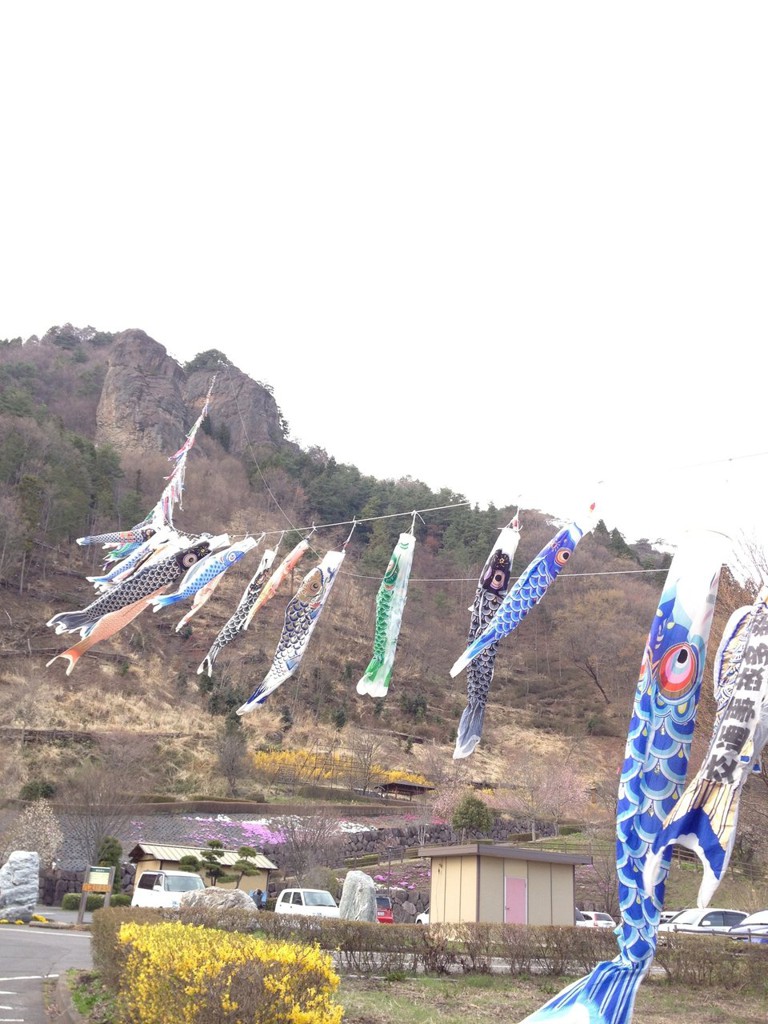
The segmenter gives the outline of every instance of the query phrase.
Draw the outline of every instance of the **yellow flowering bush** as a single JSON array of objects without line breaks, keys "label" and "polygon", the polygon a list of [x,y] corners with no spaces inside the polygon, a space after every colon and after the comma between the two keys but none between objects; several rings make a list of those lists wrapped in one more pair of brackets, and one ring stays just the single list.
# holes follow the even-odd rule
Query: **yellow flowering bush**
[{"label": "yellow flowering bush", "polygon": [[[251,755],[253,767],[263,779],[275,781],[279,779],[296,783],[326,782],[351,778],[359,768],[359,763],[354,757],[337,752],[321,753],[306,749],[257,751]],[[408,782],[420,785],[430,785],[427,779],[419,774],[402,770],[389,770],[378,764],[372,764],[369,769],[370,777],[383,782]]]},{"label": "yellow flowering bush", "polygon": [[344,1009],[331,1000],[339,982],[329,955],[315,946],[304,946],[289,942],[260,939],[252,935],[226,932],[174,922],[144,925],[132,922],[121,926],[118,939],[129,947],[119,994],[123,1020],[132,1024],[251,1024],[340,1024]]}]

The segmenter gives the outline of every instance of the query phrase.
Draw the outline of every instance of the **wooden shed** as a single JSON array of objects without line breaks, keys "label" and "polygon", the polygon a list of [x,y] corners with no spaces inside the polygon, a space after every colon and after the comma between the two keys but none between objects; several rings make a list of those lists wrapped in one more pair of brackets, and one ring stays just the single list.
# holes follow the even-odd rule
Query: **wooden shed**
[{"label": "wooden shed", "polygon": [[590,856],[562,854],[498,844],[476,843],[449,847],[425,847],[420,849],[419,856],[431,858],[430,922],[487,922],[541,925],[573,925],[575,921],[575,866],[593,863]]},{"label": "wooden shed", "polygon": [[[129,853],[129,860],[136,864],[135,885],[142,873],[147,870],[178,870],[180,861],[183,857],[192,855],[202,861],[203,850],[198,847],[190,847],[153,843],[139,843]],[[248,889],[258,889],[267,890],[269,871],[276,870],[277,866],[262,854],[257,854],[252,860],[258,870],[255,874],[246,876]],[[233,866],[240,858],[237,852],[232,850],[221,850],[222,856],[217,863],[229,874]],[[221,888],[235,888],[235,882],[217,884]],[[199,873],[207,883],[206,873],[202,870]]]},{"label": "wooden shed", "polygon": [[401,797],[406,797],[410,801],[415,796],[422,796],[429,792],[434,790],[433,786],[426,784],[421,784],[402,781],[382,783],[376,787],[376,791],[384,797],[392,796]]}]

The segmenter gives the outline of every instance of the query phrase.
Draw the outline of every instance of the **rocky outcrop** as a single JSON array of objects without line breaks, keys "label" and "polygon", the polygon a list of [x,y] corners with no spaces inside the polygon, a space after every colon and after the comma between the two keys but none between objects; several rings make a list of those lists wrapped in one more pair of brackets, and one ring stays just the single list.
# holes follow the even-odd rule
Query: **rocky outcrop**
[{"label": "rocky outcrop", "polygon": [[185,380],[182,368],[168,356],[164,347],[140,330],[128,330],[116,335],[110,354],[109,364],[97,411],[97,442],[110,444],[118,451],[171,454],[180,447],[199,410],[190,412],[186,407],[183,394]]},{"label": "rocky outcrop", "polygon": [[[242,455],[253,446],[286,444],[279,409],[271,392],[232,365],[225,365],[216,370],[216,379],[208,413],[210,432],[231,454]],[[214,370],[195,370],[189,374],[183,389],[184,400],[188,408],[198,410],[202,409]]]},{"label": "rocky outcrop", "polygon": [[167,456],[178,450],[201,411],[214,373],[216,380],[204,429],[232,454],[241,455],[254,446],[286,444],[279,409],[270,391],[230,364],[193,369],[188,373],[169,355],[164,347],[141,330],[131,329],[115,335],[109,354],[109,361],[97,412],[97,442],[110,444],[119,452],[161,453]]},{"label": "rocky outcrop", "polygon": [[0,870],[0,919],[12,921],[22,920],[28,922],[33,916],[38,896],[40,861],[38,853],[34,851],[14,851]]}]

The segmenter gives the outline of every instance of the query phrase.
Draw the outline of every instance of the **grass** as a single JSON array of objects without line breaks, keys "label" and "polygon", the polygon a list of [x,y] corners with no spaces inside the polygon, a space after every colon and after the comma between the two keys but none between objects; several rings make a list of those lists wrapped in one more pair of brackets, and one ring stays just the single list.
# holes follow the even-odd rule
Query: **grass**
[{"label": "grass", "polygon": [[[468,1020],[479,1023],[503,1020],[511,1024],[522,1020],[568,984],[567,979],[530,978],[487,976],[470,976],[463,978],[410,977],[403,981],[395,981],[343,978],[338,998],[345,1008],[344,1024],[442,1024],[464,1024]],[[673,986],[661,981],[650,980],[640,986],[634,1016],[634,1024],[678,1024],[682,1020],[687,1024],[766,1024],[766,992],[749,994],[723,990]]]},{"label": "grass", "polygon": [[90,1024],[110,1024],[115,1018],[115,997],[102,985],[98,972],[70,972],[68,979],[73,1004],[79,1014]]}]

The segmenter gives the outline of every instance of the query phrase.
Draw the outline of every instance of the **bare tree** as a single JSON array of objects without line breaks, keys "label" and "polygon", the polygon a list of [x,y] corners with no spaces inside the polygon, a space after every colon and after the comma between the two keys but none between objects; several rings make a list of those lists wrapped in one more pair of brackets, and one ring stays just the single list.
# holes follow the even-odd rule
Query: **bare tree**
[{"label": "bare tree", "polygon": [[216,748],[217,761],[219,770],[226,780],[230,797],[238,797],[239,784],[248,773],[247,746],[246,738],[238,728],[225,728],[217,739]]},{"label": "bare tree", "polygon": [[351,758],[349,773],[349,789],[358,789],[365,793],[374,788],[384,777],[384,771],[377,762],[377,758],[383,748],[383,739],[375,733],[364,731],[353,733],[348,745]]},{"label": "bare tree", "polygon": [[106,836],[124,837],[143,786],[152,774],[154,759],[154,745],[151,738],[117,733],[104,735],[101,741],[101,756],[85,763],[69,781],[62,793],[60,803],[68,819],[68,833],[77,844],[84,863],[94,863],[101,843]]},{"label": "bare tree", "polygon": [[63,809],[67,815],[68,833],[77,846],[84,864],[93,864],[103,839],[110,835],[120,837],[126,834],[135,802],[131,779],[117,776],[103,765],[88,763],[71,779],[63,795]]},{"label": "bare tree", "polygon": [[282,850],[281,865],[284,875],[294,875],[300,886],[315,868],[337,866],[341,859],[343,844],[336,820],[321,813],[305,817],[290,817],[281,822],[280,829],[284,837],[284,845]]},{"label": "bare tree", "polygon": [[582,813],[586,803],[586,795],[584,783],[573,768],[570,750],[555,759],[550,758],[544,763],[517,752],[510,758],[510,769],[509,776],[512,781],[507,789],[498,791],[496,804],[528,820],[532,839],[536,839],[537,823],[540,819],[554,822],[556,833],[567,811],[569,818]]}]

